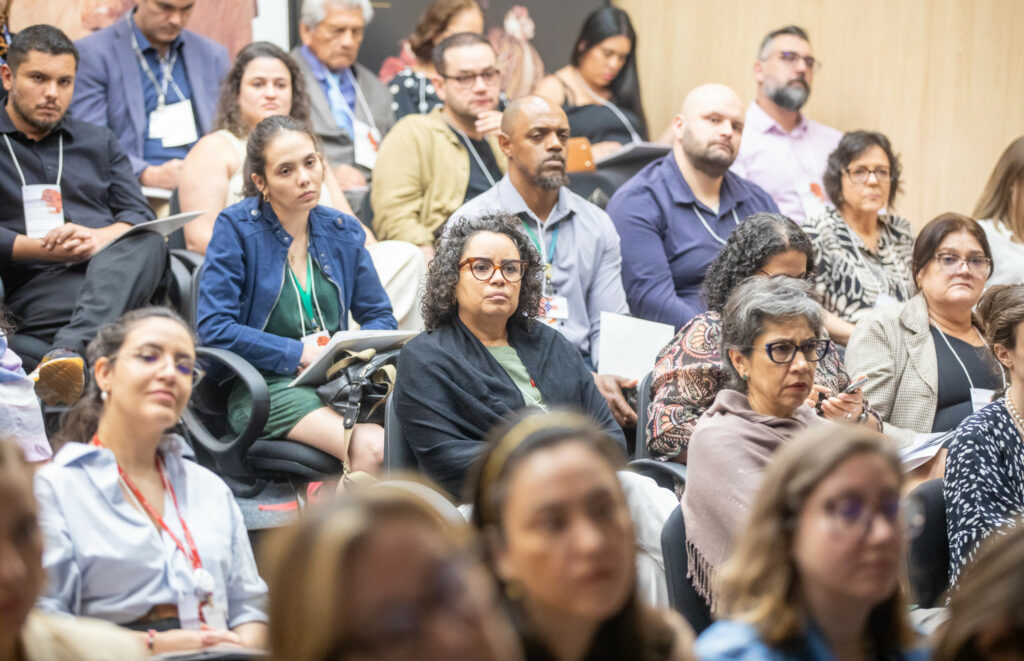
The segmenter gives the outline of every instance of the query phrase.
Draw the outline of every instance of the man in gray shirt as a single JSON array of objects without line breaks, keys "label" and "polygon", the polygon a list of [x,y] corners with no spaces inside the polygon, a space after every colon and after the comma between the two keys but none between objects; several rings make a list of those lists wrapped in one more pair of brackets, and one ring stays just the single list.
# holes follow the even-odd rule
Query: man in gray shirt
[{"label": "man in gray shirt", "polygon": [[636,386],[635,380],[596,373],[599,352],[601,311],[628,314],[628,307],[620,276],[621,259],[618,235],[610,218],[604,211],[569,190],[566,166],[569,126],[564,110],[540,97],[528,95],[511,103],[503,113],[499,146],[508,160],[507,174],[496,184],[458,209],[449,220],[496,211],[517,215],[523,221],[523,229],[537,248],[544,264],[545,314],[539,319],[557,329],[578,347],[594,373],[595,382],[620,426],[635,425],[636,415],[623,398],[622,388]]}]

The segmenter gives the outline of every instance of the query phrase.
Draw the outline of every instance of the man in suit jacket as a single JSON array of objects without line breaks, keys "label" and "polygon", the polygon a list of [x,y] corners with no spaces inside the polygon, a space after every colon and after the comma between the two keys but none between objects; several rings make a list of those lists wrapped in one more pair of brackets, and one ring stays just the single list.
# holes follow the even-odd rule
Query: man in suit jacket
[{"label": "man in suit jacket", "polygon": [[366,26],[372,18],[373,11],[368,0],[303,0],[299,25],[302,44],[291,53],[302,70],[312,103],[312,125],[322,145],[322,150],[354,210],[359,210],[376,161],[377,145],[395,122],[390,93],[372,71],[356,62]]},{"label": "man in suit jacket", "polygon": [[136,8],[114,24],[76,42],[82,57],[70,112],[78,119],[110,128],[116,135],[130,159],[134,173],[144,185],[172,189],[177,187],[182,160],[197,139],[212,129],[220,84],[229,67],[228,51],[221,45],[184,29],[196,0],[139,0]]}]

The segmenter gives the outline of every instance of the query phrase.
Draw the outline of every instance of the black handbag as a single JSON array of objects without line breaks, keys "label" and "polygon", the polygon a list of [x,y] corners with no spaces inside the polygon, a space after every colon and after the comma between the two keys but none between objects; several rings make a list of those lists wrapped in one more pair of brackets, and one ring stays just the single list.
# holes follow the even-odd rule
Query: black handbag
[{"label": "black handbag", "polygon": [[357,422],[384,424],[384,403],[393,390],[397,371],[397,361],[400,348],[379,352],[371,348],[359,352],[345,351],[327,371],[327,382],[315,389],[321,401],[343,417],[347,437]]}]

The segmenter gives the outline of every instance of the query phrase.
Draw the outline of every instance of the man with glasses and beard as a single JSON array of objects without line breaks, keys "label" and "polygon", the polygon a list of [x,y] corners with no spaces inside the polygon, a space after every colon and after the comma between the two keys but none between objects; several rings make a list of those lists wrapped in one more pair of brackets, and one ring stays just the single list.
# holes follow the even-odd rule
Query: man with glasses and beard
[{"label": "man with glasses and beard", "polygon": [[[468,202],[452,215],[452,220],[483,215],[489,212],[504,212],[521,218],[523,231],[539,252],[544,266],[544,296],[541,320],[558,330],[579,348],[593,374],[598,361],[601,311],[629,314],[621,279],[621,262],[619,237],[607,213],[569,190],[566,165],[569,124],[564,110],[541,97],[528,95],[513,102],[504,111],[498,143],[508,162],[507,174],[490,189]],[[636,386],[634,379],[594,373],[595,382],[620,426],[630,426],[636,423],[636,414],[623,399],[622,388]]]},{"label": "man with glasses and beard", "polygon": [[705,84],[690,91],[672,124],[673,140],[672,152],[645,167],[617,191],[606,206],[619,234],[622,247],[622,278],[630,309],[635,316],[673,325],[677,330],[706,307],[700,293],[706,269],[741,220],[757,212],[779,212],[775,202],[761,187],[729,171],[738,151],[744,123],[742,104],[735,92],[722,84]]},{"label": "man with glasses and beard", "polygon": [[814,57],[807,33],[798,26],[788,26],[769,33],[762,42],[753,70],[758,86],[757,98],[750,105],[746,113],[746,138],[732,168],[733,172],[754,182],[768,191],[785,215],[800,223],[824,210],[826,199],[822,179],[828,156],[837,146],[842,136],[840,131],[812,120],[799,113],[809,96],[815,71],[821,67],[821,62]]}]

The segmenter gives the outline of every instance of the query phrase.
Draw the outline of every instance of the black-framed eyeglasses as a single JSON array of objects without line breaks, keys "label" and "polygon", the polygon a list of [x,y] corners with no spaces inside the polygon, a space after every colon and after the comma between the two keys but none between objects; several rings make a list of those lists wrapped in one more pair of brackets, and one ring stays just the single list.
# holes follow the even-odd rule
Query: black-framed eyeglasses
[{"label": "black-framed eyeglasses", "polygon": [[803,56],[796,52],[792,51],[782,51],[777,54],[779,59],[791,67],[795,67],[799,61],[803,62],[808,70],[815,71],[820,69],[823,63],[812,56]]},{"label": "black-framed eyeglasses", "polygon": [[948,274],[954,274],[960,270],[961,264],[966,264],[971,272],[980,275],[986,275],[991,271],[992,260],[987,257],[976,255],[966,257],[953,253],[937,253],[934,258],[938,263],[942,270]]},{"label": "black-framed eyeglasses", "polygon": [[477,257],[471,257],[463,260],[459,265],[460,269],[467,265],[474,278],[481,281],[488,281],[492,278],[495,271],[500,271],[506,282],[515,283],[519,282],[524,274],[527,262],[523,260],[504,260],[497,266],[490,258]]},{"label": "black-framed eyeglasses", "polygon": [[822,359],[830,349],[832,341],[828,339],[817,339],[808,341],[798,345],[788,340],[768,343],[764,345],[765,352],[771,361],[777,364],[788,364],[794,360],[798,350],[808,362],[816,362]]},{"label": "black-framed eyeglasses", "polygon": [[780,278],[785,277],[797,279],[812,284],[816,282],[816,274],[811,271],[806,271],[800,274],[794,276],[786,273],[771,273],[761,268],[757,269],[757,273],[770,278]]},{"label": "black-framed eyeglasses", "polygon": [[467,88],[472,86],[479,77],[486,85],[491,85],[497,82],[500,77],[500,71],[492,68],[476,73],[467,73],[456,76],[451,76],[444,74],[440,74],[442,78],[453,81],[463,88]]},{"label": "black-framed eyeglasses", "polygon": [[861,167],[856,168],[844,170],[852,181],[858,184],[862,184],[866,183],[871,175],[874,175],[879,184],[891,182],[894,172],[890,167],[880,167],[872,169]]},{"label": "black-framed eyeglasses", "polygon": [[[205,371],[198,367],[193,359],[185,358],[178,358],[173,361],[175,371],[182,376],[191,378],[193,388],[205,375]],[[144,347],[136,350],[129,354],[133,358],[137,360],[141,363],[154,368],[161,360],[166,360],[165,356],[169,356],[169,354],[155,348],[148,348]],[[109,362],[112,363],[117,359],[116,355],[109,358]]]}]

